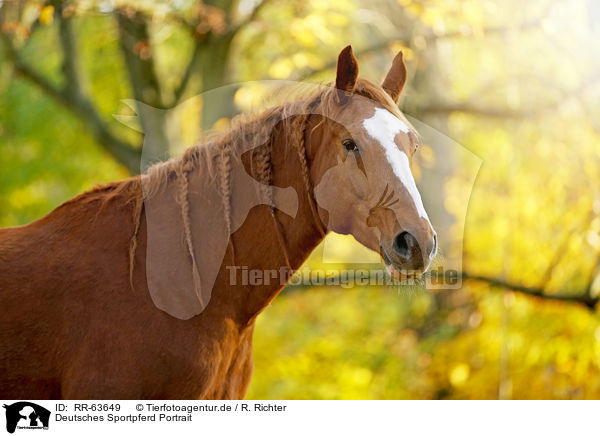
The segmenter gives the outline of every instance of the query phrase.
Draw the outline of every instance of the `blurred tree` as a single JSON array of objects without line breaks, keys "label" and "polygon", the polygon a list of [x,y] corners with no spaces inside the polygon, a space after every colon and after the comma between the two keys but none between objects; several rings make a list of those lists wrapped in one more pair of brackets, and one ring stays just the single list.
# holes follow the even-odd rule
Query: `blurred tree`
[{"label": "blurred tree", "polygon": [[[249,22],[256,19],[262,5],[256,5],[247,17],[236,18],[232,12],[234,1],[225,0],[209,3],[191,3],[178,10],[163,3],[151,1],[110,6],[117,23],[119,42],[126,68],[130,88],[136,101],[140,103],[138,113],[141,129],[149,140],[145,145],[150,161],[155,161],[165,157],[168,151],[167,128],[161,111],[147,110],[147,107],[162,109],[173,106],[180,102],[187,90],[193,76],[199,77],[202,88],[209,89],[223,84],[227,80],[226,67],[229,56],[231,42],[237,33]],[[78,52],[78,36],[74,31],[74,23],[79,17],[99,9],[103,10],[107,4],[101,2],[89,4],[57,0],[47,2],[27,1],[4,2],[0,9],[1,34],[8,59],[12,61],[16,72],[33,83],[79,117],[98,142],[102,146],[132,173],[138,172],[141,159],[141,145],[123,140],[113,133],[94,105],[91,95],[84,85]],[[191,57],[177,86],[168,89],[161,85],[156,69],[155,55],[157,51],[150,31],[152,19],[166,8],[166,21],[175,24],[188,34],[193,47]],[[58,24],[58,43],[62,52],[62,86],[46,78],[23,58],[22,48],[40,26],[51,24],[54,19]]]}]

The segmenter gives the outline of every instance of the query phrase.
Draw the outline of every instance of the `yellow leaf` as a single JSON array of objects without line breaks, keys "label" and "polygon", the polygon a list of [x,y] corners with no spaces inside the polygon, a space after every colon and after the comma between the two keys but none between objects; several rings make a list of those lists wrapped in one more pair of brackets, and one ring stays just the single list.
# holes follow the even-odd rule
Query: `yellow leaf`
[{"label": "yellow leaf", "polygon": [[290,59],[284,58],[285,59],[280,59],[273,63],[269,70],[269,75],[274,78],[279,79],[286,79],[290,75],[294,68],[294,64]]},{"label": "yellow leaf", "polygon": [[449,378],[452,385],[456,387],[463,385],[469,377],[470,373],[470,367],[465,364],[458,364],[450,371]]},{"label": "yellow leaf", "polygon": [[45,25],[49,25],[53,23],[53,20],[54,8],[51,4],[47,6],[43,7],[41,11],[40,10],[39,20],[41,24]]}]

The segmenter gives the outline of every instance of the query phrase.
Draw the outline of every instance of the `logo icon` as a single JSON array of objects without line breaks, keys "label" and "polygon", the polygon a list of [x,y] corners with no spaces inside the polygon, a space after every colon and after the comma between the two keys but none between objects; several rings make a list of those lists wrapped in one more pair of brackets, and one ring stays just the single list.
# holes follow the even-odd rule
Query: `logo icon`
[{"label": "logo icon", "polygon": [[6,410],[6,428],[9,433],[14,433],[16,429],[48,429],[50,417],[50,411],[43,407],[31,402],[22,401],[7,405],[2,405]]}]

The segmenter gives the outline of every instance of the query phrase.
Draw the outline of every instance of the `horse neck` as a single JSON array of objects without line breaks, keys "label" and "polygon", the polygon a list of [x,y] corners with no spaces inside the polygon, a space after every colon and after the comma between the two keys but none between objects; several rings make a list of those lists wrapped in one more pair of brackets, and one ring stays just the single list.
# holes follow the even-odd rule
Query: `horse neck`
[{"label": "horse neck", "polygon": [[[165,184],[145,201],[145,213],[148,232],[148,252],[154,247],[151,258],[154,266],[151,283],[161,292],[176,287],[170,280],[180,280],[179,287],[184,292],[192,287],[202,292],[203,301],[210,302],[204,311],[206,316],[237,320],[241,326],[250,325],[257,314],[263,310],[282,288],[290,274],[287,264],[294,270],[299,268],[323,237],[311,207],[312,197],[307,194],[306,163],[301,160],[299,150],[304,154],[304,124],[298,116],[295,122],[279,122],[257,146],[242,143],[247,137],[251,141],[258,136],[249,131],[235,139],[229,136],[220,144],[190,151],[182,159],[160,169],[168,170],[158,180],[163,180]],[[287,201],[287,214],[279,210],[277,198],[273,209],[258,197],[253,189],[263,190],[266,171],[274,191],[281,192],[284,187],[288,199],[293,195],[293,208]],[[222,160],[228,150],[236,150],[231,159]],[[210,277],[213,271],[216,275],[214,283]],[[168,298],[164,301],[169,305],[172,299]],[[205,280],[204,287],[199,281]]]},{"label": "horse neck", "polygon": [[[286,254],[293,270],[297,270],[323,238],[319,225],[323,228],[322,223],[318,223],[311,207],[312,195],[307,193],[307,183],[303,176],[303,164],[298,150],[304,154],[304,145],[298,148],[298,140],[304,141],[306,135],[302,130],[290,131],[298,128],[298,123],[282,123],[274,129],[270,143],[263,145],[271,148],[270,166],[272,177],[271,182],[273,186],[281,188],[291,187],[297,195],[298,205],[296,216],[291,217],[275,207],[273,219],[270,208],[265,204],[252,209],[243,225],[233,235],[221,269],[231,266],[231,259],[235,258],[235,267],[247,268],[248,272],[255,270],[262,279],[259,285],[248,284],[244,289],[242,271],[235,277],[243,283],[239,290],[232,285],[230,291],[237,292],[241,289],[244,294],[242,313],[252,319],[265,308],[283,287],[281,276],[289,277],[286,262]],[[248,174],[260,181],[262,176],[260,171],[263,152],[258,148],[246,152],[242,156],[242,161]],[[223,275],[230,281],[232,268],[228,268]],[[276,277],[267,281],[266,274]],[[278,235],[277,225],[280,227],[281,240]],[[236,189],[235,181],[231,189]]]}]

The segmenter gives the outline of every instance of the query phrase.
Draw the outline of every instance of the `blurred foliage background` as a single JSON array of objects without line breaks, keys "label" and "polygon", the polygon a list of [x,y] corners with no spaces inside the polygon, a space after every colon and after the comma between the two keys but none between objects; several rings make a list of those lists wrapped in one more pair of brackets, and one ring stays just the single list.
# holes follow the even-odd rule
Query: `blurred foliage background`
[{"label": "blurred foliage background", "polygon": [[[254,92],[248,81],[264,79],[332,81],[338,50],[351,42],[359,60],[362,75],[380,81],[398,49],[404,50],[410,76],[400,108],[455,140],[483,159],[464,224],[463,289],[450,291],[401,290],[385,287],[290,287],[259,317],[255,337],[255,371],[248,398],[600,398],[600,318],[597,307],[600,286],[600,5],[593,0],[371,0],[214,0],[203,3],[186,0],[81,0],[0,0],[0,226],[20,225],[36,219],[84,189],[140,171],[142,132],[155,139],[144,145],[149,163],[165,157],[171,149],[195,143],[203,129],[227,127],[227,119],[215,119],[214,108],[232,112],[242,109]],[[426,195],[449,199],[467,183],[459,171],[443,180],[420,180]],[[450,199],[430,212],[440,234],[457,231]],[[232,99],[188,98],[228,83]],[[357,243],[340,237],[334,242],[343,250],[354,250]],[[434,158],[461,168],[451,152]],[[419,159],[432,159],[426,150]]]}]

